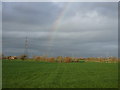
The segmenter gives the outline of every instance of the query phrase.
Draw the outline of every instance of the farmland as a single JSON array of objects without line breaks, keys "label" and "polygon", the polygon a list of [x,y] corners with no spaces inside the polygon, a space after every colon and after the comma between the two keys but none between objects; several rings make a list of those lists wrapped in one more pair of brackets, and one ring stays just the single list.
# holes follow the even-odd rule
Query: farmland
[{"label": "farmland", "polygon": [[52,63],[48,62],[32,61],[13,60],[12,61],[8,60],[3,60],[3,70],[2,74],[3,79],[2,84],[3,84],[3,88],[117,88],[118,80],[118,64],[116,63],[107,63],[89,62],[69,63],[58,63],[54,62]]}]

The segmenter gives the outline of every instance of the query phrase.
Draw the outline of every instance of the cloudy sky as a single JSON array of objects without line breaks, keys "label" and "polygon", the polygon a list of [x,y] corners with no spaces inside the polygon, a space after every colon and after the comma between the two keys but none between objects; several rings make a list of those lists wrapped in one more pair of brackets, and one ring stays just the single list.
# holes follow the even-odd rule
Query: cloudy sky
[{"label": "cloudy sky", "polygon": [[117,56],[118,48],[118,7],[118,3],[116,2],[35,2],[37,3],[31,2],[3,2],[2,5],[2,15],[3,32],[2,36],[3,42],[3,53],[6,55],[19,55],[24,53],[25,47],[25,41],[26,35],[28,38],[28,52],[29,56],[38,55],[58,56],[70,56],[81,57],[79,56],[86,57],[111,56]]}]

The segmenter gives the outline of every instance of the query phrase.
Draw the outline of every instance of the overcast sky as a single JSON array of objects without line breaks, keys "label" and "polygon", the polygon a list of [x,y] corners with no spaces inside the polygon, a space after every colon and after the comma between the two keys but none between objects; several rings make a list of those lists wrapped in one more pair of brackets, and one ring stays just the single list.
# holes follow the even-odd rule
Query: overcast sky
[{"label": "overcast sky", "polygon": [[35,3],[31,2],[3,2],[2,5],[2,11],[3,18],[2,16],[3,32],[3,53],[6,55],[12,55],[17,56],[24,53],[25,47],[25,41],[26,35],[28,38],[28,45],[29,47],[28,52],[29,56],[38,55],[43,55],[47,54],[49,56],[62,56],[89,57],[110,56],[117,56],[118,54],[118,7],[118,3],[116,2],[62,2],[39,2]]}]

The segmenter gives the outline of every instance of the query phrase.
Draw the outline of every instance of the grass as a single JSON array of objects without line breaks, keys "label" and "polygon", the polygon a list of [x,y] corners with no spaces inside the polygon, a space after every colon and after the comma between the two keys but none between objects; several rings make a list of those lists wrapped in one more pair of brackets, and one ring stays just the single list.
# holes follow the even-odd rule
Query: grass
[{"label": "grass", "polygon": [[24,61],[18,60],[13,61],[3,60],[3,70],[2,74],[3,79],[2,84],[3,84],[3,88],[117,88],[118,80],[118,64],[116,63],[99,63],[95,62],[69,63],[49,63],[45,62],[29,61]]}]

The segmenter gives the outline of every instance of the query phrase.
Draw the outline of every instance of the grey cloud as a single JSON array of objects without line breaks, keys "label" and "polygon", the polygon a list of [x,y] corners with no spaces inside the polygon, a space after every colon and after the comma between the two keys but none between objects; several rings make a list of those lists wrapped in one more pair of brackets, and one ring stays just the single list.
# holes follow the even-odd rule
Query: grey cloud
[{"label": "grey cloud", "polygon": [[92,56],[103,56],[110,55],[117,56],[117,48],[118,50],[117,43],[118,38],[117,23],[117,3],[98,3],[94,2],[86,3],[79,2],[81,3],[70,3],[70,4],[67,10],[63,16],[62,15],[61,21],[56,29],[57,30],[52,30],[52,28],[55,22],[59,16],[63,9],[63,7],[67,4],[65,3],[44,3],[40,2],[42,3],[3,3],[3,52],[7,55],[18,55],[24,53],[25,37],[28,36],[29,52],[29,56],[36,55],[40,55],[47,54],[50,56],[69,56],[73,55],[78,57],[81,56],[87,57]]},{"label": "grey cloud", "polygon": [[[47,24],[45,25],[53,23],[54,19],[55,21],[56,15],[59,13],[57,12],[61,10],[55,8],[57,8],[57,7],[51,3],[16,3],[12,2],[14,3],[10,2],[12,3],[7,3],[7,6],[6,3],[3,3],[3,22],[12,22],[10,21],[14,22],[28,24],[34,24],[40,25]],[[11,11],[11,12],[9,11],[10,9]]]},{"label": "grey cloud", "polygon": [[83,17],[86,17],[86,13],[91,13],[91,11],[95,11],[101,15],[106,17],[110,17],[115,18],[117,17],[118,5],[118,3],[116,2],[93,2],[95,3],[89,2],[83,2],[79,3],[75,2],[74,3],[70,3],[72,4],[70,5],[74,7],[69,7],[70,10],[72,10],[70,11],[68,13],[68,17],[70,15],[72,15],[70,14],[69,13],[71,13],[71,12],[72,11],[72,13],[79,13],[82,14]]}]

